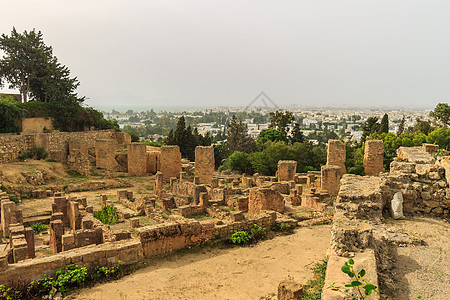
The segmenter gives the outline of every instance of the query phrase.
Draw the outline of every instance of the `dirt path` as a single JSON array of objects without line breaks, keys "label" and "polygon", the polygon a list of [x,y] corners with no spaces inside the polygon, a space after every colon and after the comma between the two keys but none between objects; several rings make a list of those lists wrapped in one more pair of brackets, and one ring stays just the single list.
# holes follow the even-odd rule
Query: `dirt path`
[{"label": "dirt path", "polygon": [[416,217],[412,219],[396,221],[391,225],[393,229],[409,234],[425,241],[426,245],[417,246],[411,245],[397,248],[396,268],[394,270],[397,288],[394,294],[394,299],[402,300],[415,299],[420,295],[425,299],[429,299],[440,300],[449,299],[448,290],[450,286],[450,226],[446,221],[436,219]]},{"label": "dirt path", "polygon": [[325,257],[330,238],[330,225],[322,225],[309,228],[299,228],[293,235],[275,237],[274,239],[262,242],[253,247],[218,249],[205,248],[193,253],[175,254],[158,261],[151,261],[148,267],[142,269],[120,280],[83,290],[79,294],[69,297],[76,299],[105,299],[109,300],[118,299],[256,299],[276,292],[278,283],[289,276],[301,283],[306,283],[311,276],[310,266]]}]

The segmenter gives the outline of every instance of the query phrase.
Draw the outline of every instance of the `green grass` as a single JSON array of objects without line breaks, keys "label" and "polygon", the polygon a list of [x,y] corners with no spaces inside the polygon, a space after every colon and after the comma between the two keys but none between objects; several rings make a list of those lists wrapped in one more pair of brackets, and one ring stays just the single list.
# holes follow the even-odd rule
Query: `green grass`
[{"label": "green grass", "polygon": [[325,279],[325,275],[327,266],[327,259],[323,259],[314,265],[311,269],[313,272],[313,278],[308,281],[307,285],[304,286],[304,291],[303,295],[302,300],[320,300]]}]

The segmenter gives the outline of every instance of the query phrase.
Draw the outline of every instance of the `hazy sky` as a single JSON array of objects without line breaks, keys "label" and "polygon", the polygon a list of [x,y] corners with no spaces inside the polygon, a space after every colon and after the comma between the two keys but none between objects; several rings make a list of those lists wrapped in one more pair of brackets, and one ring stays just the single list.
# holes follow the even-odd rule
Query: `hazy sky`
[{"label": "hazy sky", "polygon": [[201,106],[234,105],[247,106],[260,91],[264,91],[279,105],[357,105],[433,107],[439,102],[450,102],[450,1],[418,0],[294,0],[290,1],[242,0],[217,1],[213,0],[79,0],[75,1],[61,0],[1,0],[0,32],[9,34],[14,25],[18,31],[35,28],[43,32],[46,44],[52,46],[55,54],[81,82],[79,94],[89,97],[88,103],[94,106],[159,106],[164,105]]}]

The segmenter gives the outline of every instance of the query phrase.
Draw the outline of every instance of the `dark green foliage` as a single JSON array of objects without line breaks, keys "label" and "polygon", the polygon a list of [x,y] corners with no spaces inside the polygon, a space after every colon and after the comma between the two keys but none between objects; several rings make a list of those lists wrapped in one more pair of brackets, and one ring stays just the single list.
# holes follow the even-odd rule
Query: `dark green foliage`
[{"label": "dark green foliage", "polygon": [[146,145],[156,147],[161,147],[165,145],[163,142],[157,142],[146,140],[145,141]]},{"label": "dark green foliage", "polygon": [[94,217],[99,220],[103,223],[109,225],[113,225],[117,223],[119,219],[118,215],[117,214],[117,208],[116,208],[112,205],[103,205],[100,211],[94,211],[93,214]]},{"label": "dark green foliage", "polygon": [[87,269],[86,266],[81,266],[73,264],[67,266],[63,269],[58,269],[53,277],[45,275],[40,280],[33,280],[32,282],[20,289],[7,288],[3,285],[0,285],[0,299],[40,299],[44,297],[48,297],[53,298],[56,293],[66,294],[70,290],[85,286],[87,284],[95,281],[113,278],[117,278],[123,275],[122,263],[119,259],[117,266],[107,267],[99,267],[94,261],[92,269]]},{"label": "dark green foliage", "polygon": [[314,169],[318,170],[322,165],[326,163],[326,151],[324,147],[320,146],[315,146],[309,143],[296,143],[291,146],[287,145],[283,142],[268,142],[263,145],[260,151],[249,154],[237,151],[227,158],[220,170],[226,169],[235,170],[249,174],[256,172],[262,175],[273,176],[277,170],[279,160],[297,160],[297,172],[303,172]]},{"label": "dark green foliage", "polygon": [[373,133],[377,133],[380,127],[380,125],[378,122],[378,117],[369,117],[366,121],[363,126],[362,142],[365,142],[366,138],[371,134]]},{"label": "dark green foliage", "polygon": [[269,128],[270,129],[266,129],[262,130],[258,136],[257,142],[263,144],[267,142],[267,141],[276,142],[280,141],[287,142],[287,138],[286,138],[285,134],[278,130]]},{"label": "dark green foliage", "polygon": [[35,234],[39,234],[40,232],[48,230],[48,225],[43,224],[39,222],[37,223],[31,224],[31,226],[30,226],[33,230]]},{"label": "dark green foliage", "polygon": [[233,243],[238,245],[243,246],[247,245],[251,243],[255,243],[260,240],[264,239],[266,234],[265,232],[265,228],[262,227],[256,224],[254,224],[254,226],[249,230],[251,231],[238,231],[233,234],[230,239]]},{"label": "dark green foliage", "polygon": [[18,132],[19,128],[17,125],[16,120],[22,116],[23,110],[17,105],[18,103],[13,101],[10,97],[0,97],[0,133],[7,133]]},{"label": "dark green foliage", "polygon": [[403,116],[401,121],[398,127],[397,134],[398,135],[402,134],[405,130],[405,116]]},{"label": "dark green foliage", "polygon": [[313,279],[309,280],[306,286],[304,286],[302,300],[320,300],[321,298],[322,291],[324,284],[327,265],[327,259],[324,259],[314,265],[311,269],[313,272]]},{"label": "dark green foliage", "polygon": [[195,159],[195,146],[207,146],[211,145],[212,138],[209,133],[204,136],[198,133],[197,128],[192,129],[190,125],[186,127],[185,117],[183,116],[179,118],[175,131],[171,130],[165,142],[168,145],[179,145],[182,157],[186,158],[192,161],[196,160]]},{"label": "dark green foliage", "polygon": [[305,137],[303,133],[300,128],[300,124],[296,122],[295,124],[294,122],[294,127],[292,131],[291,135],[289,139],[290,144],[298,143],[302,143],[305,142]]},{"label": "dark green foliage", "polygon": [[378,131],[378,133],[388,133],[389,131],[389,122],[388,115],[386,114],[384,114],[381,121]]},{"label": "dark green foliage", "polygon": [[227,127],[227,150],[228,154],[232,154],[233,152],[238,151],[248,153],[252,152],[254,148],[254,142],[252,138],[248,135],[248,131],[247,126],[240,121],[238,122],[237,116],[233,115],[231,120]]},{"label": "dark green foliage", "polygon": [[139,136],[136,133],[129,131],[127,133],[129,134],[131,138],[131,142],[139,142],[140,140]]},{"label": "dark green foliage", "polygon": [[433,117],[436,123],[439,123],[445,126],[450,126],[450,107],[448,103],[438,103],[434,110],[430,112],[430,116]]},{"label": "dark green foliage", "polygon": [[44,148],[38,147],[40,148],[35,148],[23,153],[20,153],[19,157],[18,155],[18,159],[22,160],[27,159],[32,159],[43,160],[47,158],[48,154],[45,150]]},{"label": "dark green foliage", "polygon": [[227,152],[226,148],[225,143],[222,142],[214,146],[214,150],[215,168],[217,169],[224,163],[226,158],[227,158]]},{"label": "dark green foliage", "polygon": [[450,128],[448,128],[443,127],[435,130],[430,133],[427,138],[427,142],[430,143],[439,145],[442,149],[450,150]]},{"label": "dark green foliage", "polygon": [[270,123],[269,128],[274,128],[283,133],[286,138],[289,132],[289,127],[288,127],[294,120],[295,119],[292,112],[290,111],[278,111],[278,110],[274,112],[270,112]]},{"label": "dark green foliage", "polygon": [[219,169],[220,170],[228,169],[229,170],[235,170],[239,171],[243,173],[252,174],[253,170],[252,165],[250,159],[250,154],[238,151],[235,151],[234,153],[227,158],[225,162]]}]

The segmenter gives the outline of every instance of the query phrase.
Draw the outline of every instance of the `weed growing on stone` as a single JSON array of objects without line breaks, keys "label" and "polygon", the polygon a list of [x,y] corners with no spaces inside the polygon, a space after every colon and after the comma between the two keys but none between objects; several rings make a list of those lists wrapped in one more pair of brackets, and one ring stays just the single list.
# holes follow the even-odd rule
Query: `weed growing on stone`
[{"label": "weed growing on stone", "polygon": [[344,290],[340,287],[335,286],[335,283],[326,288],[332,289],[334,291],[339,291],[343,292],[347,294],[350,292],[351,288],[356,288],[357,296],[348,299],[354,300],[367,299],[365,298],[373,293],[371,292],[376,292],[380,298],[380,300],[385,300],[381,296],[376,286],[367,282],[364,278],[366,272],[364,268],[359,269],[356,273],[353,266],[355,261],[351,258],[341,267],[341,270],[351,278],[352,278],[352,282],[350,284],[346,284]]},{"label": "weed growing on stone", "polygon": [[307,285],[304,287],[304,291],[302,299],[305,300],[320,300],[325,279],[325,275],[327,266],[327,259],[324,259],[314,265],[311,269],[313,272],[313,279],[309,280]]}]

